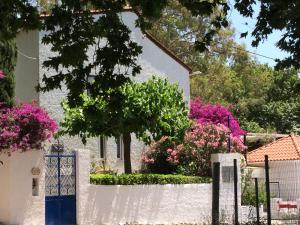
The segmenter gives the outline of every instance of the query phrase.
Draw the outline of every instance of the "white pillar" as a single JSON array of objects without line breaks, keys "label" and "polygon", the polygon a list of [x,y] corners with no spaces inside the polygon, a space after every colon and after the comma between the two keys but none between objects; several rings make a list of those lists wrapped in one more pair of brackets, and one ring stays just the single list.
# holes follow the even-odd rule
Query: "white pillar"
[{"label": "white pillar", "polygon": [[88,222],[89,218],[85,215],[87,206],[89,204],[88,200],[90,192],[90,154],[89,150],[85,149],[79,149],[77,150],[76,151],[76,192],[77,220],[77,224],[80,225],[88,224]]},{"label": "white pillar", "polygon": [[241,217],[241,172],[240,168],[241,160],[241,155],[238,153],[219,153],[217,154],[211,154],[211,160],[212,166],[214,162],[220,162],[220,221],[228,222],[232,222],[234,217],[234,172],[233,174],[234,168],[234,159],[238,160],[237,161],[238,188],[238,199],[239,221]]}]

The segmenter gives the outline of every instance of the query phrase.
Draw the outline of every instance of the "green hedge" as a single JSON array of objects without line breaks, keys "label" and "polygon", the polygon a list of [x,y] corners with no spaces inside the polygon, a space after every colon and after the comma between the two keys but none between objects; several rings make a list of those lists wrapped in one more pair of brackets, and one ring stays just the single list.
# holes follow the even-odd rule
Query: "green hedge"
[{"label": "green hedge", "polygon": [[187,176],[179,175],[173,175],[151,174],[123,174],[119,175],[103,174],[91,174],[90,176],[90,180],[91,184],[102,185],[130,185],[153,184],[162,184],[160,185],[169,184],[182,184],[203,183],[209,183],[211,182],[211,178],[203,177]]}]

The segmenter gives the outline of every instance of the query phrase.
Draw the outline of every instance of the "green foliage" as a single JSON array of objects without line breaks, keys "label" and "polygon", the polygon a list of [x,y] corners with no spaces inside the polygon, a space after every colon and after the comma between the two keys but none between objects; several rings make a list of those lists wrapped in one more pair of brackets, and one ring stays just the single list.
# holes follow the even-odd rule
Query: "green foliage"
[{"label": "green foliage", "polygon": [[291,54],[284,59],[285,60],[278,61],[277,67],[280,68],[288,67],[292,66],[296,68],[300,68],[299,51],[300,38],[299,26],[297,25],[300,21],[299,12],[300,2],[296,0],[287,1],[283,0],[269,1],[256,0],[250,1],[241,0],[236,0],[234,6],[243,16],[248,17],[252,17],[254,13],[253,6],[258,2],[260,6],[258,16],[256,17],[256,21],[255,28],[252,29],[251,36],[255,39],[251,42],[253,46],[256,47],[262,42],[266,40],[271,33],[275,30],[279,30],[283,33],[280,37],[276,44],[277,47],[282,50]]},{"label": "green foliage", "polygon": [[200,52],[195,49],[195,45],[197,45],[198,41],[204,38],[204,34],[209,32],[212,21],[220,14],[220,10],[216,10],[210,14],[194,15],[193,12],[182,6],[179,0],[171,0],[163,11],[161,16],[158,20],[154,22],[150,32],[166,46],[170,49],[179,57],[193,69],[193,71],[201,71],[202,74],[206,73],[210,70],[209,65],[219,61],[225,61],[234,55],[233,47],[237,47],[237,45],[234,41],[233,32],[231,28],[222,29],[216,32],[210,43],[209,50],[210,51]]},{"label": "green foliage", "polygon": [[[124,93],[123,114],[124,127],[129,133],[133,132],[146,143],[150,143],[151,140],[158,140],[165,135],[172,137],[183,138],[185,130],[189,127],[190,123],[188,119],[188,113],[186,105],[183,99],[183,93],[179,88],[177,84],[171,84],[165,79],[153,77],[144,83],[137,83],[137,82],[125,85],[122,91]],[[150,132],[151,136],[148,136]]]},{"label": "green foliage", "polygon": [[3,1],[0,1],[0,41],[6,40],[10,40],[16,37],[17,33],[21,30],[30,30],[37,29],[40,25],[40,20],[37,8],[32,1],[26,0],[7,0]]},{"label": "green foliage", "polygon": [[[251,168],[249,171],[244,172],[244,173],[242,176],[242,193],[241,197],[242,205],[250,205],[254,206],[256,205],[255,198],[255,187],[254,180],[251,176],[252,172]],[[258,198],[259,204],[267,205],[266,204],[267,201],[265,187],[264,182],[258,182],[259,184],[258,190],[259,188],[258,194]]]},{"label": "green foliage", "polygon": [[162,185],[167,184],[180,184],[201,183],[210,183],[212,179],[205,177],[198,177],[178,175],[173,175],[151,174],[123,174],[119,175],[103,174],[91,174],[90,176],[90,180],[91,184],[102,185],[129,185],[158,184]]},{"label": "green foliage", "polygon": [[272,128],[276,131],[280,133],[300,132],[300,79],[296,71],[292,70],[286,70],[284,71],[273,71],[271,79],[263,97],[261,100],[256,102],[248,107],[249,111],[243,115],[250,121],[255,121],[262,127],[268,129]]},{"label": "green foliage", "polygon": [[[101,96],[109,99],[118,101],[120,97],[118,92],[113,91],[129,81],[131,76],[134,76],[139,73],[141,68],[137,63],[137,58],[141,52],[141,47],[130,38],[130,29],[126,26],[118,15],[122,10],[125,5],[125,1],[109,1],[106,3],[97,1],[84,1],[76,0],[74,1],[62,1],[62,5],[55,5],[52,9],[51,16],[45,18],[43,28],[47,33],[42,39],[43,44],[51,44],[51,51],[57,53],[56,55],[43,62],[43,66],[53,70],[57,73],[50,77],[44,74],[43,79],[43,83],[38,89],[42,91],[48,91],[56,88],[60,88],[62,83],[66,85],[68,92],[67,100],[70,106],[81,105],[81,99],[80,95],[88,89],[90,96],[95,97]],[[88,2],[94,7],[103,10],[105,13],[95,18],[90,10],[84,10]],[[88,53],[92,45],[94,49],[92,58]],[[90,81],[93,74],[93,82]]]},{"label": "green foliage", "polygon": [[154,77],[148,81],[141,83],[129,83],[123,86],[119,89],[121,98],[119,99],[118,106],[114,112],[111,107],[110,99],[105,98],[101,96],[94,98],[86,94],[81,95],[80,101],[83,105],[76,107],[71,107],[65,102],[63,105],[65,117],[61,124],[63,128],[62,133],[73,136],[79,134],[83,141],[88,137],[96,137],[100,135],[111,136],[117,137],[122,134],[127,133],[135,133],[138,138],[148,143],[152,140],[158,140],[162,135],[175,136],[183,136],[185,130],[189,125],[188,114],[187,109],[183,100],[182,91],[179,91],[178,85],[174,84],[170,84],[167,80]]},{"label": "green foliage", "polygon": [[4,78],[0,80],[0,103],[4,103],[5,105],[12,106],[12,105],[14,101],[14,86],[15,82],[14,75],[14,69],[15,67],[17,54],[16,49],[16,45],[14,41],[10,40],[11,41],[0,41],[0,70],[5,74]]}]

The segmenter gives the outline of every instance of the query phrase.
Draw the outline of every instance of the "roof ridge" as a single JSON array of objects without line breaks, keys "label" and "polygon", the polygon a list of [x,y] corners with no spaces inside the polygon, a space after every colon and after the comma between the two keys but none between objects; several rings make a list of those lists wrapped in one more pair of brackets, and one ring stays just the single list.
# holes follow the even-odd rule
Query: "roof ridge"
[{"label": "roof ridge", "polygon": [[[293,134],[290,135],[293,143],[296,149],[297,154],[298,152],[299,158],[300,156],[300,149],[295,139],[295,135]],[[297,134],[296,136],[298,136]]]}]

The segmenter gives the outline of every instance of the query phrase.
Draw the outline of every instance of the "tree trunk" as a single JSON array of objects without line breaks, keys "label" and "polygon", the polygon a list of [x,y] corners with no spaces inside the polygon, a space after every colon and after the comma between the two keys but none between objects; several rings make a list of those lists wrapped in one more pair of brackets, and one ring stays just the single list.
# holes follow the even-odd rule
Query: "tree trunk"
[{"label": "tree trunk", "polygon": [[130,133],[125,133],[127,134],[123,134],[123,138],[124,152],[124,170],[126,174],[130,174],[132,173],[131,162],[131,137]]}]

